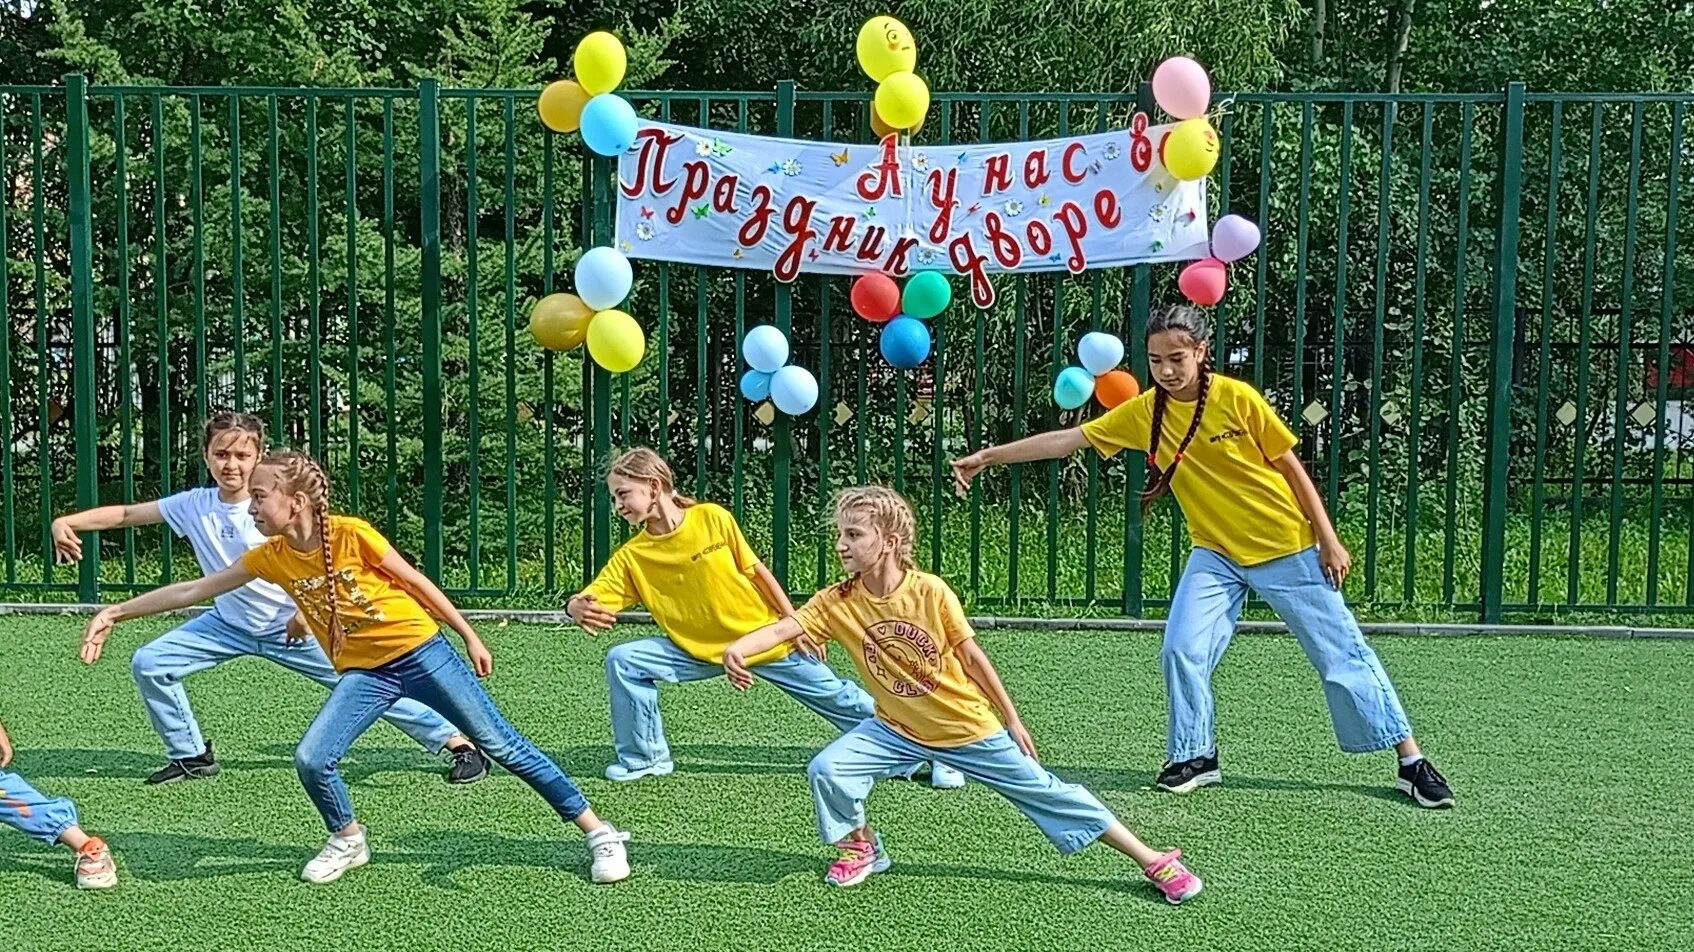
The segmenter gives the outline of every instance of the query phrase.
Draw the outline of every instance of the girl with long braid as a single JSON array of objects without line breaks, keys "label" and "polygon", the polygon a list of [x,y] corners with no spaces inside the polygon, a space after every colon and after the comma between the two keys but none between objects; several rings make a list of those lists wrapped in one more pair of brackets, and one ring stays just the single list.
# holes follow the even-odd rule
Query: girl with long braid
[{"label": "girl with long braid", "polygon": [[[327,845],[302,869],[302,879],[323,884],[370,860],[365,827],[357,821],[337,763],[359,737],[397,702],[407,697],[436,710],[467,735],[492,759],[530,785],[565,819],[586,833],[592,856],[591,879],[609,883],[629,876],[624,834],[599,818],[566,773],[506,721],[477,679],[492,673],[493,659],[486,646],[439,588],[395,551],[385,538],[362,519],[329,514],[330,488],[322,468],[304,452],[280,451],[267,455],[252,472],[250,514],[267,540],[229,567],[203,578],[168,586],[101,610],[89,623],[84,643],[98,649],[118,621],[186,607],[260,579],[278,585],[290,596],[342,677],[296,749],[296,771],[331,833]],[[463,639],[469,666],[440,634],[437,618],[453,628]]]},{"label": "girl with long braid", "polygon": [[1174,494],[1192,533],[1193,550],[1172,599],[1161,655],[1168,699],[1167,763],[1155,783],[1160,790],[1183,793],[1221,781],[1215,737],[1211,676],[1229,642],[1249,591],[1256,592],[1287,624],[1320,675],[1338,743],[1345,752],[1366,752],[1394,748],[1399,756],[1397,788],[1423,807],[1449,807],[1455,801],[1446,780],[1421,753],[1393,686],[1340,592],[1352,563],[1296,450],[1297,440],[1263,396],[1249,384],[1212,371],[1209,326],[1197,309],[1172,305],[1150,316],[1147,344],[1152,389],[1085,424],[978,451],[952,463],[958,490],[965,493],[976,474],[988,466],[1061,458],[1089,446],[1108,457],[1123,449],[1147,451],[1148,479],[1141,501],[1143,512],[1164,494]]}]

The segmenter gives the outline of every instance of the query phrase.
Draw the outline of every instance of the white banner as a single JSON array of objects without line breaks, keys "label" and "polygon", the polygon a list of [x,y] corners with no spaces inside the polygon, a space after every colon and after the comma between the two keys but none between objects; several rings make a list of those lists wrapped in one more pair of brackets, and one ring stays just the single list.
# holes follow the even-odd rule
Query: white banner
[{"label": "white banner", "polygon": [[986,308],[995,301],[990,272],[1069,270],[1202,258],[1209,252],[1206,180],[1178,183],[1157,160],[1155,145],[1171,126],[1148,126],[1145,115],[1137,115],[1132,129],[1035,142],[960,146],[876,144],[829,144],[644,122],[633,149],[619,158],[617,246],[631,258],[767,270],[786,283],[804,273],[851,274],[880,271],[896,277],[925,269],[968,276],[975,304]]}]

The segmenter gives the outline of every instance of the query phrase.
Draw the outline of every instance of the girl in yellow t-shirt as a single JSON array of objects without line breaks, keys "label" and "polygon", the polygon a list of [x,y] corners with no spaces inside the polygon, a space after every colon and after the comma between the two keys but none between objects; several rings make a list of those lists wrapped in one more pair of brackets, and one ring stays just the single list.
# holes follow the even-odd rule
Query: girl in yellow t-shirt
[{"label": "girl in yellow t-shirt", "polygon": [[1399,756],[1398,789],[1425,807],[1451,807],[1454,798],[1445,779],[1422,755],[1393,686],[1339,591],[1352,563],[1296,451],[1297,440],[1263,396],[1248,383],[1213,373],[1209,350],[1210,326],[1195,308],[1172,305],[1150,316],[1147,343],[1152,389],[1077,428],[1055,431],[978,451],[952,463],[960,494],[986,466],[1060,458],[1090,445],[1105,457],[1127,448],[1147,452],[1149,478],[1141,503],[1144,510],[1167,492],[1175,494],[1195,544],[1172,599],[1161,656],[1168,697],[1168,762],[1155,783],[1159,789],[1182,793],[1221,781],[1214,732],[1214,703],[1210,679],[1230,639],[1250,588],[1266,601],[1286,623],[1319,673],[1340,748],[1351,753],[1395,748]]},{"label": "girl in yellow t-shirt", "polygon": [[821,836],[841,852],[824,877],[832,885],[851,886],[890,866],[881,837],[866,824],[865,802],[876,779],[896,776],[925,761],[943,762],[995,790],[1031,819],[1063,854],[1078,851],[1098,839],[1135,860],[1170,903],[1179,903],[1199,893],[1203,883],[1181,863],[1179,850],[1162,853],[1145,845],[1085,788],[1062,781],[1039,764],[1032,739],[950,587],[940,578],[917,570],[912,558],[915,518],[905,498],[882,486],[845,490],[836,505],[837,551],[849,579],[818,593],[797,612],[740,639],[722,657],[732,685],[744,690],[752,684],[750,659],[800,638],[834,639],[847,650],[875,698],[876,713],[820,752],[807,767]]},{"label": "girl in yellow t-shirt", "polygon": [[[618,549],[590,585],[567,602],[568,613],[590,634],[611,628],[619,612],[638,602],[644,604],[664,636],[619,643],[608,651],[605,664],[617,761],[606,768],[606,778],[619,782],[670,774],[675,769],[660,715],[657,684],[704,680],[722,674],[723,649],[741,637],[795,611],[784,588],[753,551],[731,513],[713,503],[699,503],[676,492],[671,467],[650,448],[634,448],[620,455],[608,468],[608,487],[620,515],[642,530]],[[858,685],[840,678],[821,660],[783,646],[751,659],[760,676],[843,731],[873,715],[873,700]],[[931,766],[931,785],[940,788],[962,787],[965,778],[943,764]]]},{"label": "girl in yellow t-shirt", "polygon": [[[319,464],[303,452],[278,451],[264,457],[250,476],[250,511],[257,529],[269,539],[246,553],[239,562],[203,578],[167,586],[102,610],[89,622],[84,645],[84,660],[97,654],[117,621],[188,607],[262,578],[288,592],[341,677],[296,750],[296,771],[331,833],[325,848],[301,871],[303,880],[324,884],[369,861],[365,827],[358,823],[337,764],[360,735],[402,698],[412,698],[442,714],[497,762],[539,792],[557,812],[587,834],[592,855],[591,879],[610,883],[630,875],[624,844],[629,836],[599,818],[566,773],[506,721],[477,679],[492,672],[493,657],[469,624],[436,585],[399,555],[375,529],[361,519],[329,515],[329,484]],[[461,635],[475,673],[439,633],[438,617]]]}]

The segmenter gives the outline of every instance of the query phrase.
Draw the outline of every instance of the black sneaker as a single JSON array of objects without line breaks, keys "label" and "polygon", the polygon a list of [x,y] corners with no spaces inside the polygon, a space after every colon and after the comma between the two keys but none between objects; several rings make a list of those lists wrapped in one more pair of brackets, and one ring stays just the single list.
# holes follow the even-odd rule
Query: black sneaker
[{"label": "black sneaker", "polygon": [[446,778],[448,783],[459,784],[468,784],[482,779],[488,775],[490,768],[490,761],[480,749],[469,745],[450,750],[452,757],[452,763]]},{"label": "black sneaker", "polygon": [[1187,793],[1200,787],[1222,783],[1217,755],[1213,754],[1196,758],[1182,763],[1168,763],[1155,781],[1155,787],[1160,790],[1176,793]]},{"label": "black sneaker", "polygon": [[1413,764],[1399,766],[1397,788],[1421,806],[1427,808],[1448,808],[1454,806],[1454,797],[1446,780],[1427,758],[1421,758]]},{"label": "black sneaker", "polygon": [[167,765],[146,778],[145,783],[149,785],[161,785],[186,780],[211,778],[221,771],[214,757],[211,743],[208,739],[204,752],[189,758],[171,760]]}]

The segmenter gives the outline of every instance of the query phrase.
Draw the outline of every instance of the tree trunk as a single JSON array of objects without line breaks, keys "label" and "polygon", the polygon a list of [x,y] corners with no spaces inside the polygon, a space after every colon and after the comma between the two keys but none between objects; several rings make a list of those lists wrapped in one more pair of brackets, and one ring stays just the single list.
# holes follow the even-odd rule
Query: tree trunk
[{"label": "tree trunk", "polygon": [[1398,0],[1393,13],[1384,83],[1385,92],[1392,94],[1400,91],[1403,73],[1404,59],[1408,46],[1416,0]]},{"label": "tree trunk", "polygon": [[1326,0],[1313,0],[1313,6],[1310,25],[1310,55],[1313,66],[1321,65],[1324,59],[1324,42],[1327,22],[1327,5]]}]

